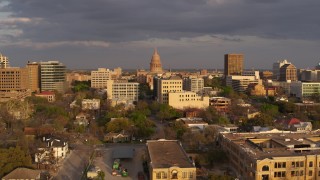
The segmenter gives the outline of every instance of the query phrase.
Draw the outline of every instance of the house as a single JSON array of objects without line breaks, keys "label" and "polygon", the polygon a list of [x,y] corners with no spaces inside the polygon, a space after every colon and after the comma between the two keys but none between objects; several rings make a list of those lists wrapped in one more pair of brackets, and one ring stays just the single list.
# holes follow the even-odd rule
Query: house
[{"label": "house", "polygon": [[202,132],[207,125],[208,127],[208,123],[204,122],[202,118],[178,118],[180,119],[176,119],[176,121],[182,121],[187,127],[192,129],[195,130],[195,128],[198,129],[200,129]]},{"label": "house", "polygon": [[2,177],[2,180],[40,180],[41,176],[42,175],[40,170],[36,170],[25,168],[16,168],[16,169],[12,171],[8,174],[6,176]]},{"label": "house", "polygon": [[40,97],[44,98],[48,100],[48,102],[54,102],[56,100],[56,96],[54,92],[48,91],[43,91],[43,92],[35,94],[36,97]]},{"label": "house", "polygon": [[278,127],[283,129],[288,130],[300,132],[312,131],[312,126],[311,122],[303,122],[300,120],[296,118],[292,118],[290,119],[286,119],[276,120],[276,125],[277,123]]},{"label": "house", "polygon": [[37,148],[37,152],[35,154],[35,162],[41,164],[51,164],[55,162],[65,158],[67,153],[68,153],[68,142],[58,138],[50,137],[46,137],[44,136],[42,140],[42,142],[41,146]]},{"label": "house", "polygon": [[110,132],[104,136],[104,141],[108,142],[117,143],[122,142],[126,142],[130,141],[131,137],[130,139],[131,136],[127,134],[123,131],[119,133],[116,133]]},{"label": "house", "polygon": [[100,108],[100,99],[83,99],[82,102],[82,110],[99,110]]},{"label": "house", "polygon": [[74,124],[76,125],[83,126],[88,126],[89,122],[90,115],[89,115],[85,113],[81,112],[82,113],[79,113],[76,117]]}]

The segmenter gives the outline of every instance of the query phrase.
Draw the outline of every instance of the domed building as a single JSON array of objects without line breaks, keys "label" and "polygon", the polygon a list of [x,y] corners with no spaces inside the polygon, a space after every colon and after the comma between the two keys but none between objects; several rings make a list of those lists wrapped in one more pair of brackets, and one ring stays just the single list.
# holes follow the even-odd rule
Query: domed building
[{"label": "domed building", "polygon": [[150,64],[150,72],[153,73],[159,73],[163,72],[162,66],[160,58],[160,56],[157,51],[157,49],[155,49]]}]

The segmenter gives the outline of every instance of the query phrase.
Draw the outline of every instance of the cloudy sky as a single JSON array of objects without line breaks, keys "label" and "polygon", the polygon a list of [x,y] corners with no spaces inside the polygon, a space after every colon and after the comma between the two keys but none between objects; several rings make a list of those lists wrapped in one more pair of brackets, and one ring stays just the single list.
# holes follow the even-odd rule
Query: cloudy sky
[{"label": "cloudy sky", "polygon": [[28,60],[38,61],[59,60],[72,69],[96,68],[101,67],[113,68],[119,66],[126,69],[148,68],[154,47],[157,47],[161,57],[162,63],[165,68],[223,68],[223,55],[227,53],[245,53],[245,68],[272,68],[272,63],[281,59],[287,59],[293,63],[299,68],[313,68],[320,60],[320,0],[314,0],[0,0],[0,52],[9,57],[12,66],[24,66]]}]

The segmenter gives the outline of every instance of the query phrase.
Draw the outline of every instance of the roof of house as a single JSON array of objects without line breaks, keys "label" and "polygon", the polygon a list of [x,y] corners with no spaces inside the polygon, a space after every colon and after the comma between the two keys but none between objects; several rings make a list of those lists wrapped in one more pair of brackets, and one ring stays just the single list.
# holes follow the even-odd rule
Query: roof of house
[{"label": "roof of house", "polygon": [[150,163],[153,168],[168,168],[172,167],[189,168],[193,168],[194,166],[182,147],[177,140],[149,140],[151,141],[147,141],[147,146],[151,162],[152,163]]},{"label": "roof of house", "polygon": [[50,91],[44,91],[42,92],[35,95],[55,95],[55,93]]},{"label": "roof of house", "polygon": [[41,171],[39,170],[34,170],[26,168],[18,168],[14,170],[7,175],[2,178],[2,180],[17,179],[40,179],[40,177]]}]

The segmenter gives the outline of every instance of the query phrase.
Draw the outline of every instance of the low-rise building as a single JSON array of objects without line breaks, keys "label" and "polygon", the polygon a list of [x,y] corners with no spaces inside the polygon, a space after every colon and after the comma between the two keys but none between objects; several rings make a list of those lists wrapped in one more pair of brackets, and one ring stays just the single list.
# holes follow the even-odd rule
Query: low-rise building
[{"label": "low-rise building", "polygon": [[48,102],[54,102],[56,100],[56,96],[54,92],[48,91],[43,91],[43,92],[35,94],[36,97],[40,97],[44,98],[48,100]]},{"label": "low-rise building", "polygon": [[187,91],[183,91],[181,92],[169,92],[168,95],[168,104],[173,107],[177,109],[193,108],[197,108],[201,109],[206,108],[209,106],[209,97],[207,96],[200,96],[198,95],[194,92]]},{"label": "low-rise building", "polygon": [[192,160],[188,156],[181,145],[177,140],[148,140],[147,143],[147,148],[149,164],[149,168],[150,180],[165,179],[193,180],[196,180],[196,168]]},{"label": "low-rise building", "polygon": [[74,124],[81,126],[88,126],[89,124],[90,115],[89,115],[85,113],[82,112],[80,113],[76,116]]},{"label": "low-rise building", "polygon": [[210,100],[210,106],[214,107],[218,112],[228,112],[231,105],[231,99],[224,97],[211,97]]},{"label": "low-rise building", "polygon": [[25,168],[20,167],[15,169],[5,176],[0,179],[5,180],[40,180],[44,178],[40,170],[36,170]]},{"label": "low-rise building", "polygon": [[319,95],[320,93],[320,82],[301,82],[292,82],[290,86],[290,94],[302,99],[304,98],[308,98],[313,96],[314,95]]},{"label": "low-rise building", "polygon": [[228,154],[232,169],[236,172],[238,178],[242,179],[251,180],[282,179],[319,179],[320,175],[320,154],[320,132],[304,133],[298,133],[279,131],[276,133],[272,133],[268,132],[264,133],[228,133],[220,134],[219,141],[222,149]]},{"label": "low-rise building", "polygon": [[112,105],[116,105],[121,103],[128,104],[133,104],[133,103],[138,101],[139,93],[139,83],[133,82],[128,82],[108,80],[107,83],[107,95],[108,99],[112,100]]},{"label": "low-rise building", "polygon": [[204,119],[200,118],[178,118],[180,119],[176,119],[176,121],[180,121],[184,123],[188,128],[193,128],[195,127],[201,130],[202,132],[207,125],[208,127],[208,123],[202,120]]},{"label": "low-rise building", "polygon": [[100,108],[100,99],[83,99],[82,102],[82,110],[99,110]]}]

